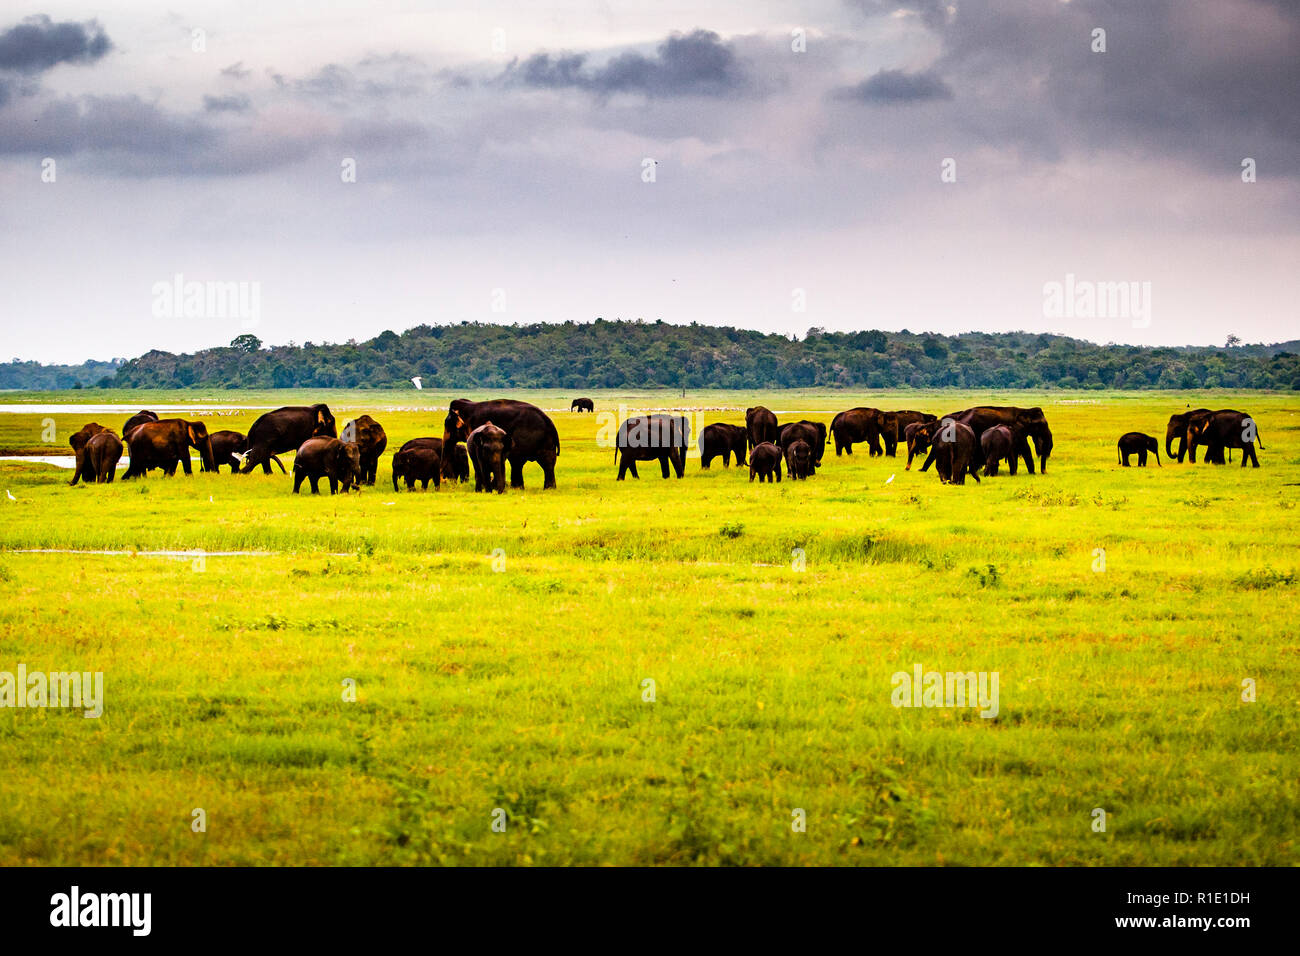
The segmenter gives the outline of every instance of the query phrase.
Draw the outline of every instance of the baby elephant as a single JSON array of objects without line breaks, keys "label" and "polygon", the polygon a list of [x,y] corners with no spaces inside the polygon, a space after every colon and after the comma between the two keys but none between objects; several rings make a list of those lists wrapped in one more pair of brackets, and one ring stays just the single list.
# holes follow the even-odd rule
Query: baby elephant
[{"label": "baby elephant", "polygon": [[499,494],[504,493],[506,485],[506,464],[511,445],[510,437],[504,430],[489,422],[474,429],[468,436],[466,443],[467,454],[474,468],[476,492],[495,491]]},{"label": "baby elephant", "polygon": [[781,465],[782,457],[780,449],[773,442],[762,442],[754,447],[750,453],[749,459],[751,484],[757,475],[760,482],[766,481],[770,483],[774,480],[779,483],[782,479],[781,472]]},{"label": "baby elephant", "polygon": [[356,442],[345,442],[329,437],[317,437],[306,440],[299,448],[293,465],[294,477],[293,493],[297,494],[304,479],[310,479],[312,494],[319,494],[318,482],[321,477],[329,478],[331,495],[337,493],[340,483],[345,494],[354,484],[359,486],[361,478],[360,450]]},{"label": "baby elephant", "polygon": [[984,429],[980,437],[980,443],[985,462],[984,476],[997,476],[1000,462],[1005,459],[1008,463],[1011,476],[1015,476],[1017,472],[1017,443],[1013,430],[1004,424]]},{"label": "baby elephant", "polygon": [[123,445],[117,435],[110,430],[106,429],[91,437],[84,447],[84,454],[97,483],[110,483],[114,482],[117,465],[123,453]]},{"label": "baby elephant", "polygon": [[787,446],[785,456],[788,477],[797,480],[805,480],[814,473],[812,459],[812,448],[806,441],[796,440]]},{"label": "baby elephant", "polygon": [[974,432],[970,427],[951,418],[946,418],[937,423],[938,427],[931,436],[931,452],[921,470],[926,471],[931,463],[935,464],[941,482],[964,486],[966,473],[979,482],[976,450],[978,446]]},{"label": "baby elephant", "polygon": [[1123,435],[1118,441],[1118,447],[1119,463],[1125,467],[1129,467],[1129,457],[1136,452],[1138,459],[1138,464],[1141,468],[1146,466],[1148,452],[1154,452],[1157,466],[1160,467],[1158,448],[1158,440],[1154,437],[1138,432],[1130,432]]},{"label": "baby elephant", "polygon": [[408,491],[413,490],[415,483],[419,481],[423,490],[427,491],[430,480],[434,483],[435,491],[440,490],[442,467],[441,454],[442,440],[435,438],[425,438],[408,441],[392,458],[392,475],[393,489],[396,493],[399,489],[399,479],[404,479]]}]

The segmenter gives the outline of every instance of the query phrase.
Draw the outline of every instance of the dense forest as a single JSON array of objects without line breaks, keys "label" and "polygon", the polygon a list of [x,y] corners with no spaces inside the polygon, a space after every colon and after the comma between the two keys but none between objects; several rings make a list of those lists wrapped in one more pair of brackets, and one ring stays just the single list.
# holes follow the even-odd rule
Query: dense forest
[{"label": "dense forest", "polygon": [[87,361],[78,365],[46,365],[33,361],[14,361],[0,364],[0,390],[36,390],[47,391],[82,388],[95,385],[103,380],[110,380],[125,360],[119,358],[106,361]]},{"label": "dense forest", "polygon": [[241,335],[228,346],[179,355],[153,350],[95,381],[108,387],[354,388],[406,386],[416,376],[426,388],[687,388],[841,387],[870,388],[1295,389],[1300,390],[1300,342],[1246,346],[1231,338],[1225,347],[1148,347],[1095,344],[1063,336],[1022,332],[945,335],[879,331],[829,332],[814,328],[801,338],[716,326],[597,320],[592,323],[512,325],[469,323],[418,326],[400,334],[389,331],[363,343],[264,346],[254,335]]}]

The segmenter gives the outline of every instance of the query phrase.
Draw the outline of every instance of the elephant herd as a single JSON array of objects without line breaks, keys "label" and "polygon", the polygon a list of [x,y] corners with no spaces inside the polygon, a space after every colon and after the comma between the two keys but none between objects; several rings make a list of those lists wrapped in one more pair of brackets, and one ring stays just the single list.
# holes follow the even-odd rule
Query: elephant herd
[{"label": "elephant herd", "polygon": [[[1225,465],[1225,451],[1230,462],[1232,449],[1242,450],[1241,467],[1249,463],[1256,468],[1260,467],[1255,448],[1264,449],[1254,420],[1249,414],[1229,409],[1213,410],[1202,408],[1172,415],[1167,425],[1165,442],[1167,458],[1182,463],[1185,457],[1195,464],[1197,447],[1204,445],[1206,449],[1204,461],[1214,464]],[[1120,437],[1117,444],[1118,464],[1129,468],[1131,456],[1137,455],[1139,468],[1146,466],[1148,453],[1154,453],[1156,464],[1160,466],[1158,438],[1139,432],[1129,432]],[[1172,448],[1175,438],[1178,442],[1177,452]]]}]

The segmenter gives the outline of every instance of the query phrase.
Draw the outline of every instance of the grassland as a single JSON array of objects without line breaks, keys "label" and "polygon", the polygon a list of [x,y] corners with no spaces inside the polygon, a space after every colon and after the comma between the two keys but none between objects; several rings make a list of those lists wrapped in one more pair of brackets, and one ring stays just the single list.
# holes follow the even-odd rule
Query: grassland
[{"label": "grassland", "polygon": [[[67,471],[0,461],[0,566],[0,668],[104,671],[106,712],[97,720],[61,709],[0,710],[0,864],[1295,864],[1300,814],[1297,489],[1300,485],[1300,398],[1258,394],[784,393],[600,394],[596,406],[711,408],[706,421],[738,421],[753,402],[822,419],[858,403],[946,412],[980,401],[1043,405],[1057,437],[1048,473],[949,487],[894,460],[828,456],[813,481],[751,486],[745,473],[690,464],[686,479],[615,482],[611,450],[597,445],[598,416],[555,413],[562,441],[557,490],[543,493],[538,468],[526,468],[527,490],[494,497],[447,485],[440,493],[392,493],[386,457],[377,487],[349,496],[291,496],[288,477],[205,475],[67,488]],[[1260,470],[1192,465],[1120,469],[1114,439],[1133,428],[1160,435],[1168,415],[1190,403],[1252,411],[1264,440]],[[391,450],[412,436],[440,433],[436,393],[86,393],[6,396],[4,401],[283,404],[324,398],[342,420],[367,409],[388,428]],[[1000,715],[987,721],[970,709],[894,709],[890,675],[913,669],[999,672]],[[62,454],[67,434],[91,418],[119,429],[123,415],[0,414],[0,447],[5,453]],[[257,412],[203,417],[211,428],[247,428]],[[567,409],[569,394],[525,393],[543,407]],[[24,549],[109,550],[128,554],[19,553]],[[191,832],[192,809],[206,810],[207,832]],[[148,557],[151,550],[204,551],[204,556]],[[508,812],[506,832],[491,830],[494,808]],[[42,441],[45,417],[55,419],[55,447]],[[806,811],[807,832],[792,831],[793,809]],[[1096,807],[1108,812],[1106,832],[1091,829]],[[357,681],[358,701],[343,701],[344,680]],[[1244,679],[1255,680],[1257,700],[1242,702]]]}]

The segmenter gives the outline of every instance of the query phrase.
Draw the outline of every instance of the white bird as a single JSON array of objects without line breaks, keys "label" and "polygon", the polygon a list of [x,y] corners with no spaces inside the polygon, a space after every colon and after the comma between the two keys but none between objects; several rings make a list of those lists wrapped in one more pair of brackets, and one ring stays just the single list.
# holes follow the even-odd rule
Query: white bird
[{"label": "white bird", "polygon": [[6,495],[10,501],[15,501],[17,500],[7,488],[6,490]]},{"label": "white bird", "polygon": [[895,475],[891,474],[891,476],[887,479],[885,483],[886,485],[890,483],[894,480]]},{"label": "white bird", "polygon": [[232,456],[236,458],[239,461],[240,465],[243,465],[247,457],[247,453],[242,453],[235,451],[231,451]]},{"label": "white bird", "polygon": [[418,390],[422,390],[422,377],[418,376],[411,379],[412,382]]}]

